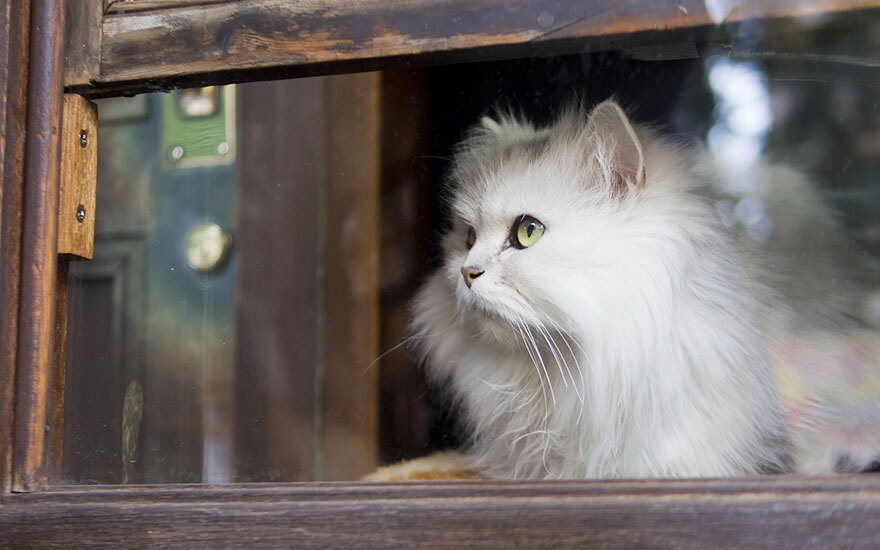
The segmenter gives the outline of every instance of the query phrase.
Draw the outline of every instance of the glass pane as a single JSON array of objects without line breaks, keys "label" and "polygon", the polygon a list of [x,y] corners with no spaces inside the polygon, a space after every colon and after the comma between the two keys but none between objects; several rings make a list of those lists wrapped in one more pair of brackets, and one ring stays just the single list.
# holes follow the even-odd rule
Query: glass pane
[{"label": "glass pane", "polygon": [[[721,475],[790,468],[803,472],[866,469],[880,456],[880,364],[878,270],[880,231],[876,177],[880,155],[876,47],[880,21],[873,12],[846,12],[803,18],[724,24],[688,34],[662,32],[610,42],[568,44],[559,55],[187,90],[100,101],[99,177],[95,259],[71,263],[63,477],[69,483],[133,483],[355,480],[389,463],[449,448],[463,449],[483,475],[502,477],[624,477],[662,475]],[[639,264],[653,249],[637,249],[620,262],[628,267],[590,295],[622,297],[618,307],[549,317],[546,344],[501,341],[504,353],[486,356],[484,336],[503,315],[486,304],[483,318],[467,308],[485,270],[451,261],[440,237],[450,230],[464,248],[468,223],[447,202],[450,173],[466,180],[460,143],[484,116],[507,112],[550,130],[517,137],[503,148],[532,186],[551,188],[566,160],[515,146],[524,139],[546,147],[567,107],[581,105],[582,127],[587,129],[590,109],[613,95],[638,141],[626,156],[627,134],[596,125],[617,139],[614,160],[597,159],[621,193],[653,193],[658,178],[702,178],[685,200],[711,205],[712,237],[731,245],[732,257],[688,254],[684,244],[667,250],[682,273],[670,275],[663,261]],[[774,364],[756,392],[775,396],[754,406],[768,415],[757,433],[785,438],[785,451],[754,441],[767,460],[740,469],[700,469],[695,448],[727,443],[668,443],[688,467],[663,464],[658,442],[634,434],[686,425],[681,416],[667,418],[656,394],[668,390],[671,403],[702,403],[693,392],[719,396],[704,419],[724,435],[723,417],[741,396],[742,370],[696,383],[707,369],[740,351],[711,345],[724,333],[742,336],[742,346]],[[546,278],[559,312],[596,277],[607,276],[592,263],[570,274],[563,267],[582,260],[583,243],[616,243],[630,226],[620,221],[559,246],[558,256],[538,254],[559,226],[538,218],[546,196],[537,193],[527,213],[547,225],[530,246],[514,245],[521,258],[544,258],[519,268]],[[458,344],[452,379],[428,383],[425,372],[442,372],[444,356],[410,325],[417,289],[441,266],[454,267],[443,330],[466,318],[484,322]],[[515,401],[499,399],[500,384],[472,375],[465,351],[478,355],[503,379],[506,358],[536,367],[507,389],[547,414],[521,418]],[[721,274],[694,301],[716,304],[686,337],[675,331],[694,310],[660,283],[670,276],[678,286],[699,268]],[[652,351],[640,361],[602,364],[589,337],[632,318],[632,334],[608,333],[602,344]],[[658,216],[654,238],[695,221],[680,213],[679,218]],[[660,385],[676,375],[696,384],[687,391]],[[490,180],[502,170],[485,158],[477,163]],[[767,314],[759,327],[747,321],[751,306]],[[586,335],[553,325],[563,324],[600,327]],[[470,243],[476,251],[490,237],[476,229]],[[677,350],[691,359],[660,359],[662,350]],[[729,418],[755,419],[755,409],[746,407]],[[624,368],[639,369],[623,391]],[[510,247],[519,234],[498,229]],[[495,202],[477,197],[486,217]],[[573,133],[567,152],[582,146]],[[640,408],[661,412],[637,418]],[[627,297],[642,296],[641,310]],[[426,370],[417,357],[427,349]]]}]

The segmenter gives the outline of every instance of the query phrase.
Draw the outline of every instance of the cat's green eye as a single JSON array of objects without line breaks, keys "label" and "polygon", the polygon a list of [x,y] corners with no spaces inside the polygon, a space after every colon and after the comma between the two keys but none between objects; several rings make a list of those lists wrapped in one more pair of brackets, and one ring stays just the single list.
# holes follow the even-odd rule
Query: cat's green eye
[{"label": "cat's green eye", "polygon": [[523,215],[518,218],[514,224],[511,239],[511,245],[520,249],[526,248],[531,246],[540,239],[545,230],[545,226],[538,220],[531,216]]},{"label": "cat's green eye", "polygon": [[476,240],[476,235],[475,231],[473,227],[468,227],[466,242],[467,249],[471,249],[474,245]]}]

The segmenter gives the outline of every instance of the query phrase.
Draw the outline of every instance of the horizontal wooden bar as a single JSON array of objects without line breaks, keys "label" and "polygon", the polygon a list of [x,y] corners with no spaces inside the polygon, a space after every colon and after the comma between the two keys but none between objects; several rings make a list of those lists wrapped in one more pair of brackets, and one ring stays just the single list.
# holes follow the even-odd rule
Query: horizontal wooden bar
[{"label": "horizontal wooden bar", "polygon": [[101,545],[122,547],[150,544],[166,547],[224,546],[275,547],[359,547],[427,545],[433,547],[553,547],[566,546],[613,548],[654,547],[731,548],[877,547],[880,542],[880,478],[868,475],[805,479],[790,477],[740,480],[680,481],[445,482],[404,484],[265,484],[218,486],[171,486],[54,488],[40,493],[8,495],[0,508],[0,546],[63,545],[74,539],[81,546]]},{"label": "horizontal wooden bar", "polygon": [[103,0],[105,4],[105,11],[108,13],[129,13],[129,12],[150,10],[160,8],[170,8],[202,5],[206,4],[227,2],[230,0]]},{"label": "horizontal wooden bar", "polygon": [[113,4],[103,20],[100,74],[94,82],[71,86],[69,90],[88,95],[120,95],[185,86],[371,70],[401,65],[490,59],[614,47],[646,40],[657,33],[686,32],[689,39],[697,39],[720,23],[736,23],[750,18],[781,19],[880,7],[879,0],[755,1],[733,3],[730,12],[710,13],[702,0],[603,0],[581,1],[539,0],[366,0],[354,3],[331,0],[284,1],[280,0],[233,0],[205,2],[140,0]]}]

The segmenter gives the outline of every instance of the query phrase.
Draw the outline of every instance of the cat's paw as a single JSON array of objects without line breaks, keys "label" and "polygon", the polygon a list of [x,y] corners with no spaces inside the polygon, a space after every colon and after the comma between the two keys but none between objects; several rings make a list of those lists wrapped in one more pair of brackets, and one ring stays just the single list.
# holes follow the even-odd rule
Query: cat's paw
[{"label": "cat's paw", "polygon": [[445,451],[412,460],[408,460],[380,468],[374,472],[363,477],[360,481],[375,482],[406,481],[457,480],[470,480],[483,479],[478,472],[471,467],[465,455],[454,451]]}]

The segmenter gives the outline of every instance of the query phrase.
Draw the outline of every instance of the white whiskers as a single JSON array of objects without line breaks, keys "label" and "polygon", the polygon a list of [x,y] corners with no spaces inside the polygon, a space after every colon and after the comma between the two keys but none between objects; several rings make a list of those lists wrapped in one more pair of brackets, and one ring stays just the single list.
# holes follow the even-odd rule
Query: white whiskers
[{"label": "white whiskers", "polygon": [[529,355],[538,375],[542,390],[545,409],[547,404],[546,395],[546,390],[543,378],[533,351],[526,337],[524,330],[524,325],[520,323],[516,323],[516,327],[526,350]]},{"label": "white whiskers", "polygon": [[530,340],[538,360],[540,362],[541,368],[546,379],[554,406],[556,405],[556,398],[551,379],[545,363],[540,351],[539,346],[527,324],[523,324],[523,326],[529,339]]}]

